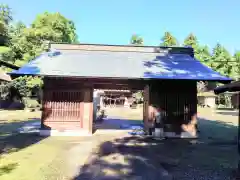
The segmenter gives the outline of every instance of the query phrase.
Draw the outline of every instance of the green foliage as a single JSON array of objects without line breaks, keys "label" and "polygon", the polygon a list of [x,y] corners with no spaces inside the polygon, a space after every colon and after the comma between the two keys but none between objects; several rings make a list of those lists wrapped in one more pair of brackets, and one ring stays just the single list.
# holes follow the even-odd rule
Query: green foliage
[{"label": "green foliage", "polygon": [[37,88],[41,88],[43,86],[43,82],[42,78],[36,77],[30,77],[32,76],[28,77],[27,82],[27,87],[30,89]]},{"label": "green foliage", "polygon": [[8,5],[2,4],[0,4],[0,44],[1,46],[6,45],[6,44],[8,40],[8,26],[12,19],[12,14],[11,10]]},{"label": "green foliage", "polygon": [[[70,20],[69,20],[59,13],[51,13],[47,12],[38,15],[33,22],[30,27],[26,27],[22,22],[18,22],[14,24],[9,25],[9,23],[12,19],[10,8],[6,5],[0,5],[0,31],[4,32],[4,35],[7,35],[7,47],[7,51],[0,48],[0,52],[2,60],[6,61],[10,61],[16,65],[21,66],[25,64],[39,55],[46,49],[46,42],[57,42],[74,43],[78,42],[77,38],[76,29],[74,23]],[[31,96],[32,89],[41,87],[43,82],[41,78],[37,77],[24,77],[15,78],[11,83],[8,83],[8,88],[13,87],[17,89],[23,97]],[[1,35],[0,38],[1,41]]]},{"label": "green foliage", "polygon": [[12,19],[12,14],[11,10],[9,6],[5,4],[0,4],[0,21],[1,21],[8,25],[9,23],[13,18]]},{"label": "green foliage", "polygon": [[192,33],[190,33],[185,39],[183,44],[185,45],[183,46],[191,46],[193,48],[197,48],[198,44],[198,41],[196,36]]},{"label": "green foliage", "polygon": [[0,46],[0,60],[4,61],[8,61],[12,62],[14,59],[14,54],[12,50],[11,49],[11,48],[4,46]]},{"label": "green foliage", "polygon": [[[190,33],[185,39],[183,43],[184,46],[189,46],[193,48],[194,50],[194,52],[196,57],[200,57],[202,54],[201,50],[202,51],[204,51],[204,47],[200,47],[196,36],[192,33]],[[205,49],[206,51],[208,50],[206,49]],[[199,60],[201,61],[200,58]]]},{"label": "green foliage", "polygon": [[183,43],[184,46],[189,46],[193,48],[194,50],[195,57],[200,61],[206,65],[210,62],[211,56],[209,49],[207,46],[200,46],[197,38],[193,33],[190,33],[185,39]]},{"label": "green foliage", "polygon": [[[38,15],[30,27],[26,27],[23,23],[19,22],[16,24],[9,27],[9,36],[10,40],[9,43],[9,47],[13,50],[14,54],[14,59],[24,61],[25,63],[37,56],[44,51],[45,47],[45,42],[61,42],[72,43],[77,42],[77,38],[76,31],[74,23],[63,16],[59,13],[51,13],[45,12],[45,13]],[[17,62],[20,64],[25,64],[21,63]]]},{"label": "green foliage", "polygon": [[14,57],[15,61],[19,59],[24,60],[23,58],[25,53],[27,53],[30,48],[28,47],[32,46],[27,42],[25,38],[24,31],[26,28],[26,27],[23,23],[19,22],[15,24],[10,26],[8,31],[9,37],[9,44],[8,44],[10,48],[11,48],[14,53]]},{"label": "green foliage", "polygon": [[135,34],[135,35],[132,36],[130,42],[130,44],[137,45],[143,45],[143,38]]},{"label": "green foliage", "polygon": [[27,78],[25,77],[20,77],[15,79],[7,85],[10,87],[13,87],[17,89],[19,91],[20,95],[24,97],[29,96],[30,96],[30,94],[29,90],[27,86],[27,81],[26,83]]},{"label": "green foliage", "polygon": [[6,100],[8,98],[9,92],[9,87],[7,86],[7,82],[0,82],[0,96],[1,100]]},{"label": "green foliage", "polygon": [[36,108],[41,106],[38,102],[37,100],[26,97],[27,98],[23,98],[23,102],[26,108]]},{"label": "green foliage", "polygon": [[6,35],[7,31],[7,27],[5,23],[3,22],[5,21],[0,20],[0,34],[2,37]]},{"label": "green foliage", "polygon": [[77,40],[77,36],[75,32],[76,29],[74,23],[63,16],[59,13],[51,13],[45,12],[45,13],[38,15],[36,19],[33,21],[31,30],[32,35],[39,37],[39,40],[43,39],[48,40],[54,42],[66,42],[71,43],[76,41]]},{"label": "green foliage", "polygon": [[159,45],[164,46],[174,46],[178,45],[177,39],[169,32],[165,32],[163,37],[161,39],[162,43]]},{"label": "green foliage", "polygon": [[23,76],[19,77],[15,79],[7,85],[10,87],[13,87],[17,89],[22,97],[28,97],[32,95],[32,89],[35,88],[41,88],[43,84],[42,79],[37,77],[27,76]]},{"label": "green foliage", "polygon": [[211,62],[211,54],[209,49],[208,46],[199,46],[194,48],[196,49],[195,52],[195,57],[200,61],[206,65],[207,65],[208,67]]},{"label": "green foliage", "polygon": [[238,51],[234,54],[233,59],[234,62],[232,64],[232,71],[230,75],[230,76],[238,80],[240,80],[240,51]]},{"label": "green foliage", "polygon": [[219,72],[222,74],[227,76],[231,74],[232,70],[232,66],[231,61],[233,60],[230,54],[222,45],[218,43],[214,48],[213,51],[211,63],[210,62],[210,67]]}]

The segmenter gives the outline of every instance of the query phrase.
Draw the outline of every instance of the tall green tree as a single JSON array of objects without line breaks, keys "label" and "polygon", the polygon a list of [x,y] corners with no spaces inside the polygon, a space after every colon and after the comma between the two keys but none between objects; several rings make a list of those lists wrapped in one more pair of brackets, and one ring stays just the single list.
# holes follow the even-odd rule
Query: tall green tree
[{"label": "tall green tree", "polygon": [[183,45],[186,46],[191,46],[193,48],[197,48],[198,44],[199,46],[197,38],[193,33],[190,33],[185,39]]},{"label": "tall green tree", "polygon": [[230,76],[237,80],[240,80],[240,51],[236,51],[238,52],[235,52],[234,57],[233,55],[232,71]]},{"label": "tall green tree", "polygon": [[143,38],[138,35],[134,34],[135,35],[132,35],[130,42],[130,44],[137,45],[143,45]]},{"label": "tall green tree", "polygon": [[0,45],[4,45],[6,44],[8,35],[7,34],[8,30],[8,26],[9,24],[12,19],[12,14],[11,10],[8,5],[2,4],[0,4]]},{"label": "tall green tree", "polygon": [[26,28],[26,27],[22,22],[18,22],[14,24],[12,24],[9,28],[8,32],[9,40],[8,45],[11,49],[13,53],[13,60],[10,61],[16,62],[17,60],[21,60],[23,58],[24,52],[25,54],[28,50],[26,46],[29,45],[26,41],[24,37],[24,31]]},{"label": "tall green tree", "polygon": [[165,32],[163,37],[161,38],[161,42],[160,46],[174,46],[178,45],[177,39],[169,32]]},{"label": "tall green tree", "polygon": [[201,62],[208,66],[210,66],[211,60],[212,60],[211,58],[211,54],[208,46],[198,46],[197,48],[195,57]]},{"label": "tall green tree", "polygon": [[192,33],[190,33],[185,39],[183,45],[186,46],[190,46],[194,49],[194,53],[196,58],[197,59],[206,65],[209,66],[211,60],[211,56],[210,51],[208,47],[209,46],[201,46],[198,41],[197,37]]},{"label": "tall green tree", "polygon": [[[14,53],[14,63],[20,66],[26,63],[34,58],[44,51],[45,47],[45,41],[56,42],[60,42],[73,43],[77,42],[77,38],[76,29],[74,23],[70,20],[69,20],[59,13],[50,13],[46,12],[42,14],[39,14],[33,22],[30,27],[26,27],[23,23],[19,22],[11,26],[8,31],[9,41],[8,45]],[[42,85],[41,79],[37,78],[30,78],[24,77],[19,79],[17,78],[12,84],[20,84],[17,82],[27,82],[24,86],[27,84],[32,84],[27,89],[32,88],[38,87]],[[21,86],[18,86],[20,92]],[[23,89],[24,93],[27,88]]]},{"label": "tall green tree", "polygon": [[[208,66],[209,66],[209,65],[211,61],[211,55],[208,47],[206,46],[202,46],[196,45],[194,51],[195,49],[195,58],[204,64]],[[212,89],[216,87],[216,83],[215,83],[202,81],[197,83],[198,92],[205,91],[214,90]]]},{"label": "tall green tree", "polygon": [[45,13],[38,15],[29,28],[27,28],[23,23],[18,23],[13,27],[11,28],[10,35],[10,45],[13,50],[15,54],[15,58],[23,61],[18,62],[20,60],[16,61],[21,64],[25,63],[32,59],[38,55],[44,50],[44,46],[46,41],[55,42],[60,42],[73,43],[77,42],[77,38],[76,29],[74,23],[70,20],[69,20],[59,13],[51,13],[45,12]]},{"label": "tall green tree", "polygon": [[232,57],[228,51],[219,43],[214,47],[211,61],[210,66],[210,67],[224,75],[229,76],[232,70],[232,66],[231,61],[233,60]]},{"label": "tall green tree", "polygon": [[203,59],[199,58],[202,56],[199,54],[202,54],[198,51],[200,51],[200,49],[198,41],[196,36],[192,33],[190,33],[184,40],[183,45],[185,46],[189,46],[193,48],[194,49],[194,53],[196,58],[201,61]]},{"label": "tall green tree", "polygon": [[2,21],[6,24],[8,25],[10,22],[11,21],[13,20],[12,13],[12,12],[9,6],[5,4],[0,4],[0,21]]},{"label": "tall green tree", "polygon": [[37,35],[40,39],[48,40],[54,42],[61,42],[72,43],[77,41],[77,37],[76,30],[74,23],[59,13],[53,13],[45,12],[45,13],[38,15],[31,25],[31,31],[28,32],[30,36],[35,35],[35,39]]}]

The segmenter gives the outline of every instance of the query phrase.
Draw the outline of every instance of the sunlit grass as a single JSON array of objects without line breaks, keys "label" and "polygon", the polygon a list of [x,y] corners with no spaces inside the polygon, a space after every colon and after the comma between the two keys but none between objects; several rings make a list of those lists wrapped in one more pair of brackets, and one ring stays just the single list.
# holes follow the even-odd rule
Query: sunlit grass
[{"label": "sunlit grass", "polygon": [[[61,164],[55,164],[56,168],[47,168],[51,163],[56,160],[56,157],[60,157],[64,158],[63,153],[63,147],[66,141],[60,141],[51,137],[43,140],[35,144],[29,146],[23,149],[13,151],[2,155],[0,161],[0,180],[16,180],[14,179],[22,180],[30,180],[35,179],[33,180],[52,179],[44,176],[47,174],[50,176],[56,172],[51,172],[56,170],[60,171],[61,167],[60,168]],[[6,167],[10,165],[15,164],[10,171]]]}]

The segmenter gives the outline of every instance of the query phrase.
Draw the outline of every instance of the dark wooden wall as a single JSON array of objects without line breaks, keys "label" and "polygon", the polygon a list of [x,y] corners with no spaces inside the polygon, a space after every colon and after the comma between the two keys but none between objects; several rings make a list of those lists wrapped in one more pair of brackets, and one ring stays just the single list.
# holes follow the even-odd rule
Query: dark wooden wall
[{"label": "dark wooden wall", "polygon": [[92,91],[93,91],[92,87],[89,87],[84,83],[81,80],[61,78],[50,78],[44,77],[43,99],[43,103],[42,124],[42,128],[46,129],[69,130],[78,130],[82,129],[92,131],[92,112],[93,108],[92,101]]},{"label": "dark wooden wall", "polygon": [[149,100],[148,105],[155,106],[159,107],[165,111],[164,116],[164,124],[170,124],[171,128],[169,129],[165,127],[165,131],[173,131],[177,133],[181,133],[181,124],[189,124],[196,114],[197,112],[197,94],[196,81],[186,80],[167,80],[161,81],[157,80],[153,81],[149,84]]}]

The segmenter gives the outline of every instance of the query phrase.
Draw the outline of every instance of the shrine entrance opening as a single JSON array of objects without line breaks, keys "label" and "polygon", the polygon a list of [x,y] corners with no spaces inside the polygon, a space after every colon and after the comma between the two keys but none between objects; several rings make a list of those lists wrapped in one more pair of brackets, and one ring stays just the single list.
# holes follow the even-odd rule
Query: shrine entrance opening
[{"label": "shrine entrance opening", "polygon": [[99,124],[98,122],[102,122],[102,124],[111,124],[113,129],[117,128],[124,124],[139,124],[143,122],[143,116],[144,118],[143,111],[143,97],[144,81],[138,80],[119,80],[115,79],[101,80],[93,80],[93,85],[94,89],[93,92],[93,121]]},{"label": "shrine entrance opening", "polygon": [[102,108],[124,108],[122,107],[130,108],[134,108],[138,105],[143,103],[143,94],[142,90],[135,90],[133,91],[129,90],[113,89],[94,89],[94,93],[96,93],[99,99],[99,106]]}]

